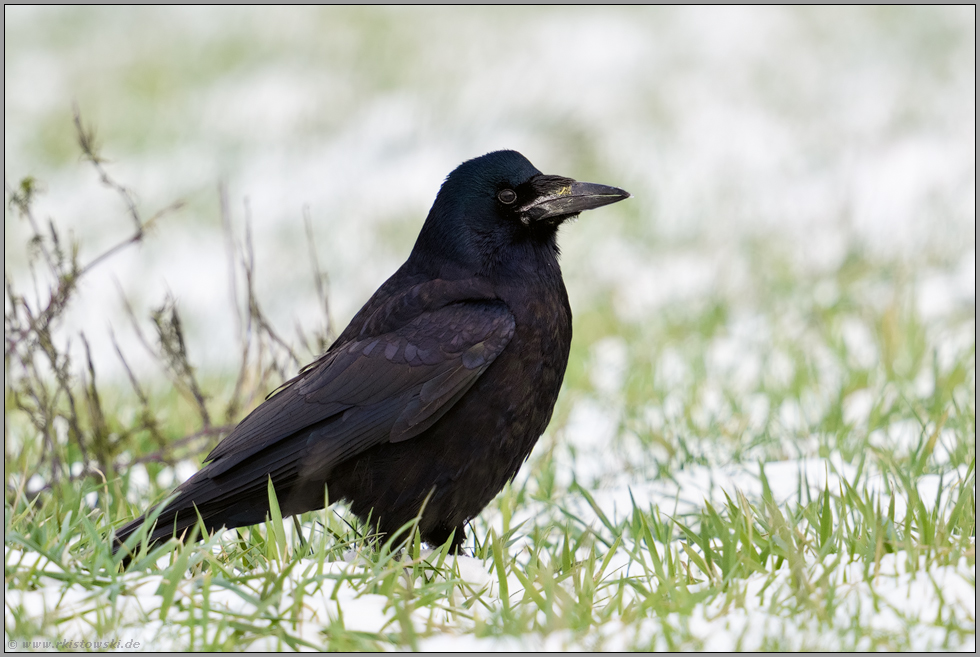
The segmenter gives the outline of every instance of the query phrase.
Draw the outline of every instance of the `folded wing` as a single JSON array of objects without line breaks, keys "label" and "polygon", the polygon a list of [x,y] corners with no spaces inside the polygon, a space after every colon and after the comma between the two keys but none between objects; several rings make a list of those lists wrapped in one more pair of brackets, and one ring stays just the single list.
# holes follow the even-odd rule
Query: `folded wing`
[{"label": "folded wing", "polygon": [[514,318],[502,302],[458,303],[423,313],[392,332],[353,341],[329,353],[322,361],[259,407],[208,455],[211,477],[220,476],[242,462],[305,429],[313,428],[307,446],[321,453],[331,451],[347,457],[386,441],[398,442],[419,434],[438,420],[477,379],[506,346],[515,331]]}]

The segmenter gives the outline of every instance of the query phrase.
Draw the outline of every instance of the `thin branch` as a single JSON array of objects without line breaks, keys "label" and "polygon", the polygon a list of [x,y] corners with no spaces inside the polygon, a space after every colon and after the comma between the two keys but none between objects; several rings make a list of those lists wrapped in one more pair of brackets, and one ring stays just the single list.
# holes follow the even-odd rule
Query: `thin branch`
[{"label": "thin branch", "polygon": [[186,445],[203,438],[226,434],[233,430],[237,425],[235,424],[227,424],[219,426],[210,426],[176,440],[170,441],[167,445],[156,452],[139,457],[133,460],[131,464],[154,462],[166,462],[164,455]]}]

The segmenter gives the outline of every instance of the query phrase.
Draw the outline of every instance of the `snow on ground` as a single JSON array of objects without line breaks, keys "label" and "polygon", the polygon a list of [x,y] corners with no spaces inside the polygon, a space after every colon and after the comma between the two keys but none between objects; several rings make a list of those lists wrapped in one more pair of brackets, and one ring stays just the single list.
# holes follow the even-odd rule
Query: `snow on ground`
[{"label": "snow on ground", "polygon": [[[800,594],[792,567],[739,579],[729,595],[717,595],[695,608],[691,616],[671,615],[628,626],[612,621],[585,636],[560,632],[511,638],[478,639],[471,633],[479,618],[500,608],[500,591],[493,563],[461,555],[450,561],[452,572],[464,585],[453,595],[478,594],[484,606],[475,605],[469,618],[427,606],[412,612],[412,622],[419,632],[436,627],[434,634],[418,643],[423,650],[481,651],[515,649],[561,650],[586,649],[620,650],[644,646],[671,649],[664,636],[683,637],[684,644],[710,650],[778,648],[785,650],[838,650],[867,649],[872,634],[900,636],[912,650],[975,649],[975,568],[965,558],[950,566],[912,566],[905,551],[882,555],[869,576],[869,564],[859,559],[849,563],[846,555],[812,556],[802,566],[814,581],[825,577],[834,599],[826,602],[834,617],[823,619],[787,613],[787,601]],[[140,640],[147,650],[185,650],[188,645],[187,629],[172,623],[205,606],[199,580],[184,579],[178,586],[168,623],[159,619],[163,576],[142,571],[121,576],[122,588],[93,589],[80,584],[64,585],[62,570],[41,555],[5,546],[6,571],[38,570],[44,573],[43,586],[34,590],[5,590],[5,623],[21,618],[48,618],[58,623],[58,638],[67,641],[92,640],[90,626],[109,608],[119,615],[119,641]],[[386,596],[361,592],[354,584],[357,574],[367,572],[356,553],[348,553],[343,561],[320,563],[315,559],[302,559],[282,582],[281,596],[268,597],[266,577],[247,578],[246,572],[235,589],[211,588],[206,605],[214,616],[253,618],[261,606],[269,618],[296,605],[298,582],[307,582],[300,598],[303,612],[293,634],[318,645],[329,627],[369,633],[396,632],[395,612]],[[746,470],[737,475],[704,469],[685,477],[674,492],[660,491],[650,498],[668,509],[681,495],[690,500],[718,500],[718,492],[741,490],[753,501],[760,490],[758,478]],[[765,464],[777,498],[795,496],[800,476],[821,489],[831,467],[826,461],[801,461]],[[621,490],[595,494],[596,501],[609,517],[630,506]],[[642,576],[642,570],[624,553],[611,560],[607,577]],[[522,599],[523,588],[519,578],[510,573],[507,588],[512,605]],[[276,649],[277,640],[266,637],[251,645],[252,650]],[[946,493],[958,483],[947,478],[943,483]],[[166,568],[173,556],[162,556],[158,567]],[[922,490],[923,500],[935,499],[933,490]],[[964,636],[943,628],[951,625],[967,632]],[[581,509],[585,522],[599,522]],[[315,581],[308,579],[314,574],[328,577]],[[602,609],[601,595],[595,606]]]}]

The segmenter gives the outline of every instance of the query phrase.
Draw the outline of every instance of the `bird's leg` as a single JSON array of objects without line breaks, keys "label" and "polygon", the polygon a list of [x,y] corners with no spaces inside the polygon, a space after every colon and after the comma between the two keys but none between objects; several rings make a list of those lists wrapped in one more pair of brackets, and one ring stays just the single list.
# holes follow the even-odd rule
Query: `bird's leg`
[{"label": "bird's leg", "polygon": [[463,543],[465,540],[465,527],[461,525],[455,528],[452,540],[452,544],[450,547],[450,554],[463,555]]},{"label": "bird's leg", "polygon": [[294,526],[294,528],[299,539],[301,549],[306,549],[308,545],[304,537],[302,530],[301,524],[299,519],[299,515],[292,515],[292,519]]},{"label": "bird's leg", "polygon": [[439,524],[428,532],[424,539],[428,543],[434,547],[443,545],[452,538],[449,554],[461,554],[463,542],[465,541],[465,529],[463,525],[453,527],[443,524]]}]

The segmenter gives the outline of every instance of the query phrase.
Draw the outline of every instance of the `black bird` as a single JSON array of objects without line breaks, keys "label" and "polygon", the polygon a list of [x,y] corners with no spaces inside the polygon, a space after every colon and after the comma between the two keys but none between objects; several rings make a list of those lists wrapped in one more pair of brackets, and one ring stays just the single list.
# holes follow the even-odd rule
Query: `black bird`
[{"label": "black bird", "polygon": [[[330,500],[347,499],[354,513],[375,523],[380,533],[391,534],[422,512],[419,527],[422,540],[437,546],[452,537],[454,550],[464,541],[464,528],[517,472],[550,420],[566,368],[572,333],[571,312],[558,261],[557,229],[580,212],[624,200],[630,195],[621,189],[543,174],[515,151],[498,151],[464,162],[446,177],[407,261],[380,287],[321,358],[306,367],[243,420],[207,457],[208,465],[176,489],[177,496],[160,514],[148,538],[152,544],[180,534],[197,523],[198,512],[209,531],[264,522],[269,512],[267,482],[271,476],[283,516],[324,508],[326,487]],[[142,516],[116,531],[115,550],[145,521]]]}]

